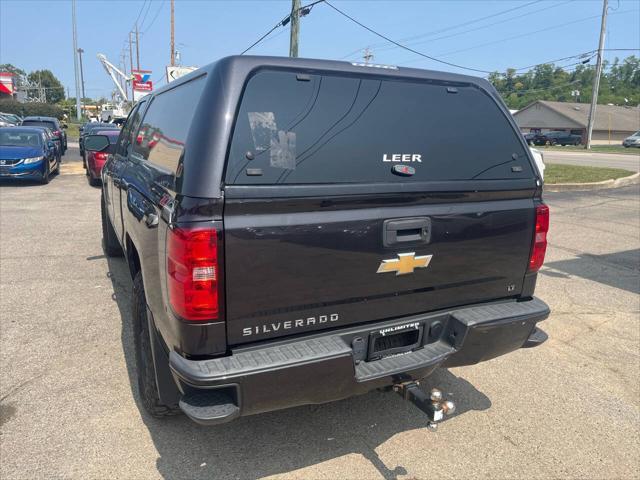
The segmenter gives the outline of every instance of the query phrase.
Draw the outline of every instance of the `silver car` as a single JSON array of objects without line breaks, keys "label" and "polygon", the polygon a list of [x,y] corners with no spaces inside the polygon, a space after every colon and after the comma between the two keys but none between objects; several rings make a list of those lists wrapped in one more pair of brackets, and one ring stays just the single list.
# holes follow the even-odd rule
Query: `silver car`
[{"label": "silver car", "polygon": [[623,146],[626,148],[633,147],[640,148],[640,131],[637,131],[632,135],[626,138],[623,142]]}]

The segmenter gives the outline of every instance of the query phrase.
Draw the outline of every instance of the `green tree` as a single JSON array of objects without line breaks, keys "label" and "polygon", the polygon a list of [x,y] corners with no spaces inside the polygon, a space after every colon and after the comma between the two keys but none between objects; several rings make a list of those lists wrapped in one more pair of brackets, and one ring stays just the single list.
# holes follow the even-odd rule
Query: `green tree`
[{"label": "green tree", "polygon": [[44,88],[46,93],[46,99],[47,103],[57,103],[65,98],[65,92],[62,84],[50,70],[37,70],[30,73],[27,78],[31,82]]},{"label": "green tree", "polygon": [[[503,73],[495,72],[489,75],[488,79],[502,96],[509,108],[520,109],[537,100],[546,100],[587,103],[591,100],[592,86],[595,73],[595,66],[582,64],[570,71],[552,64],[538,65],[528,72],[518,73],[512,68]],[[611,103],[617,105],[640,105],[640,59],[635,56],[630,56],[621,61],[617,58],[611,63],[604,61],[598,100],[601,104]]]}]

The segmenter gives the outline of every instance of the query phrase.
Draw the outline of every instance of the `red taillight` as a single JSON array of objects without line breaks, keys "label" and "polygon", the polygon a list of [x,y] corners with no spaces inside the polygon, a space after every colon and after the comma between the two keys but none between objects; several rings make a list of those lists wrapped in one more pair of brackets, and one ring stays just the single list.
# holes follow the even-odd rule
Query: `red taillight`
[{"label": "red taillight", "polygon": [[52,134],[57,137],[58,135],[59,137],[61,132],[57,130],[55,131],[53,131]]},{"label": "red taillight", "polygon": [[108,157],[108,154],[103,152],[96,152],[94,155],[96,160],[106,161]]},{"label": "red taillight", "polygon": [[547,245],[547,235],[549,228],[549,207],[543,204],[536,205],[536,215],[535,230],[533,244],[529,261],[529,272],[537,272],[543,264]]},{"label": "red taillight", "polygon": [[217,320],[219,311],[218,284],[218,252],[217,231],[212,228],[195,228],[191,229],[175,228],[168,231],[167,248],[167,276],[169,299],[175,313],[187,321],[206,321]]}]

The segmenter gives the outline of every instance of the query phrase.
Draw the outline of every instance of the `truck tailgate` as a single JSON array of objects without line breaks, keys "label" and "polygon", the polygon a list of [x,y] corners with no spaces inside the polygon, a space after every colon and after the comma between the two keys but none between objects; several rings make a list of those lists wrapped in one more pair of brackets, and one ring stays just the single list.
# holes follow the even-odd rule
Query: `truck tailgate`
[{"label": "truck tailgate", "polygon": [[[518,295],[521,290],[529,255],[534,223],[534,205],[531,190],[492,192],[458,195],[455,202],[436,199],[423,193],[377,196],[237,200],[227,199],[225,210],[225,235],[227,334],[230,345],[418,313],[453,306]],[[407,226],[406,232],[389,230],[389,224],[393,228]],[[417,231],[416,225],[424,225],[426,236]],[[400,261],[399,253],[410,258]],[[429,257],[427,266],[421,258]]]}]

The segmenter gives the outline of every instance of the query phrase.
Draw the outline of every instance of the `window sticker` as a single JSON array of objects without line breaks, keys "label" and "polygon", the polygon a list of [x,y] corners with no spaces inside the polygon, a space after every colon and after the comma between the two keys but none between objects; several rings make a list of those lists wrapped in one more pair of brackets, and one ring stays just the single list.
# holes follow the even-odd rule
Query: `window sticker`
[{"label": "window sticker", "polygon": [[276,136],[271,139],[270,152],[270,163],[271,167],[293,170],[296,168],[296,134],[295,132],[279,130]]},{"label": "window sticker", "polygon": [[251,130],[254,147],[257,152],[263,152],[270,148],[274,137],[276,136],[277,128],[274,113],[272,112],[248,112],[248,117]]}]

